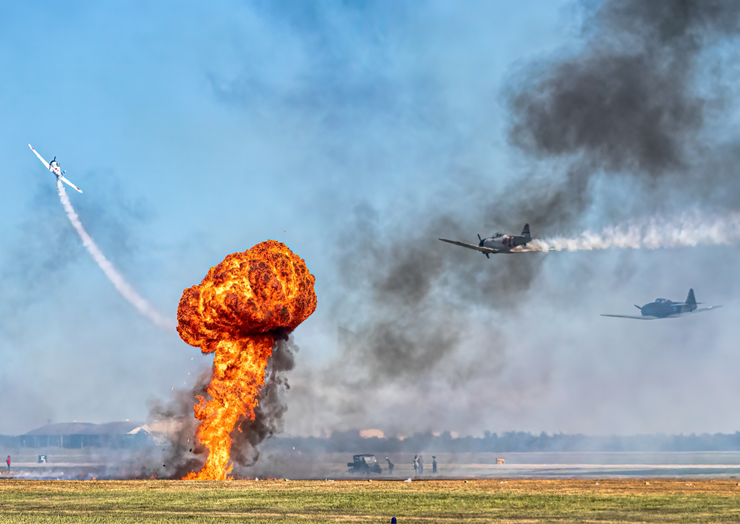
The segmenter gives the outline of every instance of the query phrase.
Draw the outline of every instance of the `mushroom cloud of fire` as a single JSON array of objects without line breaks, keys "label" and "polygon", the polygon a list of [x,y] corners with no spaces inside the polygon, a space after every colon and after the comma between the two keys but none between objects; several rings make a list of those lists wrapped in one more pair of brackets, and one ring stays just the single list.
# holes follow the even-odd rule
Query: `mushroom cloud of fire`
[{"label": "mushroom cloud of fire", "polygon": [[201,283],[184,291],[178,307],[178,334],[188,344],[200,348],[203,353],[215,353],[211,380],[207,388],[210,401],[198,394],[199,403],[194,406],[195,416],[200,422],[196,433],[197,439],[210,451],[205,464],[199,472],[191,472],[185,479],[225,480],[233,467],[228,464],[232,440],[229,435],[241,417],[253,419],[258,395],[264,383],[266,367],[276,338],[292,331],[316,310],[317,299],[314,289],[315,277],[309,273],[304,261],[282,243],[268,239],[244,252],[233,253],[211,269]]}]

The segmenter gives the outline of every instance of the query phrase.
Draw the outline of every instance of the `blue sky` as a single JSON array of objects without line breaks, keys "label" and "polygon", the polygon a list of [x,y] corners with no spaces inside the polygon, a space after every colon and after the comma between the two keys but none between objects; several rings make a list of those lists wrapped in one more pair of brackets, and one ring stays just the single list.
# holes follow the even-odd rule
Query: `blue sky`
[{"label": "blue sky", "polygon": [[[606,432],[736,430],[738,421],[727,421],[721,410],[697,418],[707,404],[719,401],[732,381],[723,364],[734,333],[712,318],[702,319],[712,332],[699,340],[689,324],[660,328],[599,323],[599,308],[629,308],[663,293],[680,300],[692,284],[700,295],[731,301],[735,283],[720,285],[718,274],[698,276],[669,253],[560,254],[545,261],[534,286],[522,291],[517,308],[473,311],[460,320],[473,353],[462,349],[449,356],[460,369],[476,365],[469,355],[480,354],[492,366],[485,375],[459,374],[436,385],[436,367],[429,368],[429,382],[379,384],[371,396],[377,410],[361,410],[341,405],[345,392],[326,387],[336,363],[354,358],[338,342],[337,330],[348,321],[337,313],[364,299],[336,275],[344,239],[363,234],[355,226],[367,211],[380,236],[409,229],[433,210],[464,217],[469,227],[519,232],[524,216],[494,224],[473,200],[490,191],[492,201],[530,169],[506,138],[509,114],[504,92],[525,65],[579,48],[580,8],[570,2],[519,0],[515,2],[114,2],[30,2],[0,6],[0,148],[5,184],[0,196],[0,273],[3,277],[0,328],[1,433],[25,432],[47,421],[145,419],[151,399],[166,399],[171,387],[187,387],[211,359],[152,325],[119,296],[81,246],[58,201],[53,180],[27,148],[29,142],[48,159],[56,155],[68,177],[85,191],[70,196],[86,228],[107,256],[142,295],[173,318],[182,290],[196,283],[227,254],[271,238],[283,241],[304,258],[317,279],[319,311],[294,334],[301,351],[291,382],[302,398],[288,396],[287,430],[299,434],[378,426],[390,433],[448,429],[463,432],[510,430]],[[736,262],[736,250],[681,254],[696,267],[721,259],[727,268]],[[672,406],[687,382],[704,393],[680,416]],[[595,376],[613,392],[584,403]],[[707,349],[717,358],[701,361],[687,348]],[[498,261],[478,258],[475,271],[485,272]],[[429,250],[448,249],[428,239]]]}]

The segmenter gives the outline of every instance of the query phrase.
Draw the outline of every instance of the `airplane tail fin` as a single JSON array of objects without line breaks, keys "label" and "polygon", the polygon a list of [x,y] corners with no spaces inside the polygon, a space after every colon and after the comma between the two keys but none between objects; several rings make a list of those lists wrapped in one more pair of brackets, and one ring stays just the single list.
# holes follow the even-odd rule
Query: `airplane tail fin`
[{"label": "airplane tail fin", "polygon": [[696,307],[697,303],[695,298],[694,291],[693,289],[690,289],[687,296],[686,303],[695,307]]},{"label": "airplane tail fin", "polygon": [[521,236],[525,237],[527,240],[531,239],[529,224],[525,224],[523,229],[522,232]]}]

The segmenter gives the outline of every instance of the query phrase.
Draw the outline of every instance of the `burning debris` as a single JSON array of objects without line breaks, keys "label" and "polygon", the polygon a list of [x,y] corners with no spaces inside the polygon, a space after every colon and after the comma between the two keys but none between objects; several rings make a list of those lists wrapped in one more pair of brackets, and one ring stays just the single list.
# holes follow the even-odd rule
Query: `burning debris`
[{"label": "burning debris", "polygon": [[315,311],[317,300],[314,288],[315,277],[309,273],[304,261],[281,242],[267,240],[244,252],[229,255],[219,264],[211,269],[201,283],[184,291],[178,307],[178,332],[185,342],[201,349],[203,353],[215,353],[212,378],[206,390],[211,400],[197,394],[199,402],[194,408],[196,418],[201,421],[196,433],[198,441],[209,450],[208,460],[199,472],[192,471],[184,478],[203,480],[225,480],[232,470],[233,465],[228,465],[232,442],[230,434],[240,420],[254,420],[260,392],[265,380],[265,370],[276,340],[284,338]]}]

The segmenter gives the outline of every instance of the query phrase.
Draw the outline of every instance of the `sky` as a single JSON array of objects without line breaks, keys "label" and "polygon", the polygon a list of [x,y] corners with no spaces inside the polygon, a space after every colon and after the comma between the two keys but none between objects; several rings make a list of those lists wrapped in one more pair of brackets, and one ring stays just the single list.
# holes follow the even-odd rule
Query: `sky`
[{"label": "sky", "polygon": [[[438,236],[470,242],[496,231],[518,234],[527,221],[535,237],[569,236],[659,218],[670,228],[686,213],[718,221],[735,221],[739,210],[737,106],[737,15],[731,3],[715,0],[678,14],[665,5],[584,1],[430,2],[307,2],[30,2],[0,5],[0,152],[5,180],[0,233],[0,434],[20,434],[48,422],[146,420],[153,403],[166,402],[175,388],[190,388],[213,359],[182,342],[175,331],[154,326],[119,295],[85,250],[60,205],[53,179],[28,149],[29,143],[49,161],[54,155],[83,193],[69,196],[86,230],[129,283],[166,317],[174,319],[182,290],[195,284],[226,255],[270,238],[284,242],[304,259],[316,279],[318,311],[292,334],[299,350],[286,395],[285,432],[297,435],[324,435],[336,430],[377,428],[390,435],[449,430],[463,435],[516,430],[596,434],[736,432],[740,423],[734,404],[739,393],[738,312],[738,238],[683,247],[538,253],[491,257],[439,242]],[[682,301],[691,286],[700,301],[725,306],[716,312],[674,320],[643,322],[599,317],[599,313],[630,313],[659,296]]]}]

